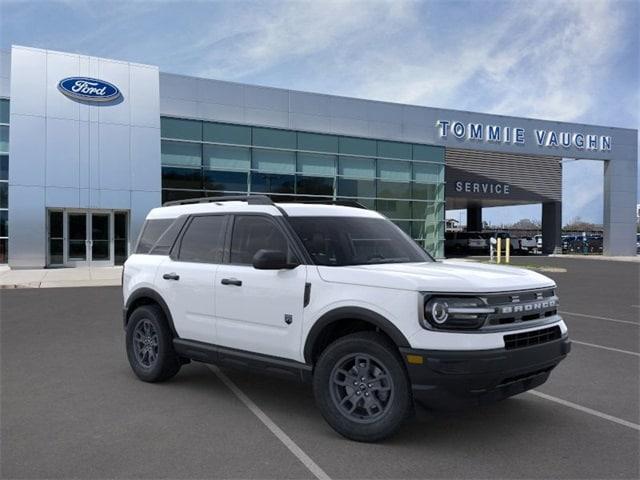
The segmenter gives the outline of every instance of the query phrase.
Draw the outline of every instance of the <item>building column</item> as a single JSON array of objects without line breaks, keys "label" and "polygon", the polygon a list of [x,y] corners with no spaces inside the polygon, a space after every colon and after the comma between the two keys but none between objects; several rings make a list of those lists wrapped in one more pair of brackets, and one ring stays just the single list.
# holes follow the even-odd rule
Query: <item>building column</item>
[{"label": "building column", "polygon": [[467,231],[482,231],[482,207],[478,206],[468,206],[467,209],[467,221],[466,223],[467,227]]},{"label": "building column", "polygon": [[605,162],[604,169],[604,189],[603,194],[604,198],[603,219],[604,237],[603,254],[607,256],[636,256],[636,231],[637,177],[638,173],[637,158],[637,145],[629,145],[631,153],[628,158],[619,157],[614,160]]},{"label": "building column", "polygon": [[545,254],[562,253],[561,237],[562,219],[562,202],[547,202],[542,204],[542,242],[543,240],[542,253]]}]

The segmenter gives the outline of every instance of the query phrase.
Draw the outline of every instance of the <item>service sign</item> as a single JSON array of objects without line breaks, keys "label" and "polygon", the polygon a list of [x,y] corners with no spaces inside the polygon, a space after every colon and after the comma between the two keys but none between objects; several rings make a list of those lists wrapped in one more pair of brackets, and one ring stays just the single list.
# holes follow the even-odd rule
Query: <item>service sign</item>
[{"label": "service sign", "polygon": [[120,90],[114,85],[108,82],[94,78],[84,77],[69,77],[61,80],[58,84],[58,89],[65,95],[71,98],[92,102],[108,102],[118,99],[121,95]]}]

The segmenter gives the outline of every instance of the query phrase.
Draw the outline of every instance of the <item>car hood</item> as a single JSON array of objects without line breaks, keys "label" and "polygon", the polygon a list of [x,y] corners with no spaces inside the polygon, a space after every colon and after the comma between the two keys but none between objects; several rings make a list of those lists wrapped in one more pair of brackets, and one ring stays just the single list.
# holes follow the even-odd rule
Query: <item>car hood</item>
[{"label": "car hood", "polygon": [[482,293],[531,289],[555,286],[554,280],[531,270],[509,266],[492,265],[456,260],[445,260],[436,262],[365,265],[338,267],[318,266],[318,272],[322,279],[328,282],[396,289],[437,292]]}]

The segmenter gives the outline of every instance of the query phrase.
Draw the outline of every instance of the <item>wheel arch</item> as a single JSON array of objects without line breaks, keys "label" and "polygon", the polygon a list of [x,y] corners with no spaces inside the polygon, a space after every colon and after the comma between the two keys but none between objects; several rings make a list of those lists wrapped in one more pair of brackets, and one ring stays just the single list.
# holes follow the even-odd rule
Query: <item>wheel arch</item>
[{"label": "wheel arch", "polygon": [[175,328],[172,316],[168,306],[160,294],[156,291],[150,288],[143,287],[136,290],[130,294],[125,305],[124,312],[124,327],[126,328],[131,315],[135,309],[143,305],[155,304],[161,308],[167,321],[170,330],[174,338],[179,338],[179,337]]},{"label": "wheel arch", "polygon": [[318,345],[322,345],[323,335],[327,332],[336,327],[338,322],[345,321],[353,321],[368,324],[372,329],[380,331],[390,338],[397,347],[410,347],[409,342],[403,333],[389,320],[378,313],[368,309],[360,307],[340,307],[323,314],[315,323],[309,332],[305,341],[303,352],[305,362],[309,364],[313,364],[317,355]]}]

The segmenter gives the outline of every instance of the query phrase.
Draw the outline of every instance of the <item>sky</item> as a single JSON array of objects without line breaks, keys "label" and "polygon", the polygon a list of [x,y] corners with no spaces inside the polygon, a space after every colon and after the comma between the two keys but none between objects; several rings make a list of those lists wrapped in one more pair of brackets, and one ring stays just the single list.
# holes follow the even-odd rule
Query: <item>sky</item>
[{"label": "sky", "polygon": [[[640,2],[636,0],[388,1],[178,1],[18,1],[0,0],[0,48],[9,49],[12,43],[157,65],[161,71],[308,91],[436,107],[639,129]],[[572,161],[563,163],[563,222],[577,217],[598,223],[602,222],[602,162]],[[497,225],[525,218],[540,219],[541,206],[484,209],[484,218]]]}]

